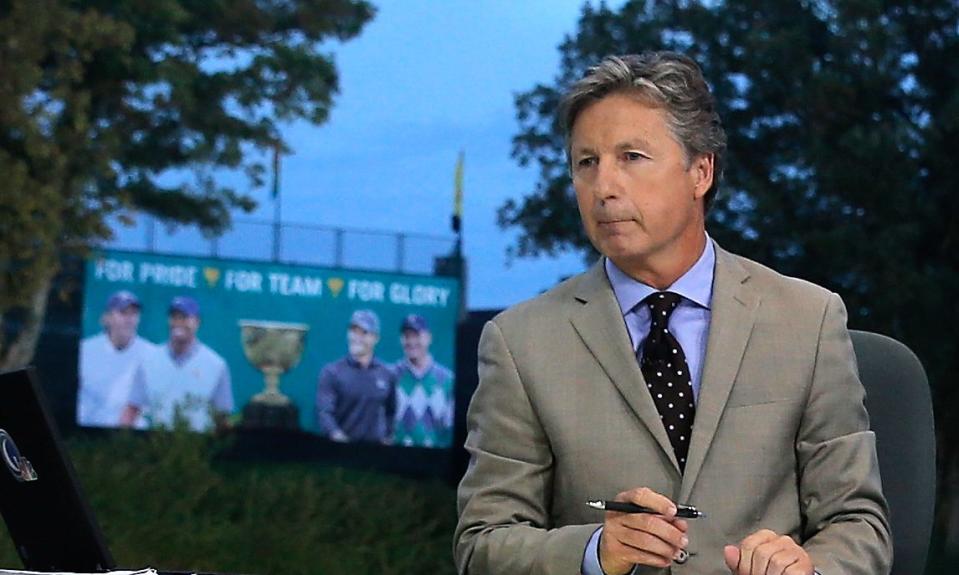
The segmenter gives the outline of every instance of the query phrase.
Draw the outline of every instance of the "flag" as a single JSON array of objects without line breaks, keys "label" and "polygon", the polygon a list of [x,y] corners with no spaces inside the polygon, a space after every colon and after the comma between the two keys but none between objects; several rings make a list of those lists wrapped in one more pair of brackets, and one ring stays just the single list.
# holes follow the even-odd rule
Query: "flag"
[{"label": "flag", "polygon": [[454,181],[454,203],[452,219],[452,228],[454,232],[459,233],[461,228],[462,210],[463,186],[464,152],[460,151],[455,170]]},{"label": "flag", "polygon": [[281,144],[279,140],[274,142],[273,154],[273,172],[272,195],[272,199],[278,199],[280,188],[280,164]]}]

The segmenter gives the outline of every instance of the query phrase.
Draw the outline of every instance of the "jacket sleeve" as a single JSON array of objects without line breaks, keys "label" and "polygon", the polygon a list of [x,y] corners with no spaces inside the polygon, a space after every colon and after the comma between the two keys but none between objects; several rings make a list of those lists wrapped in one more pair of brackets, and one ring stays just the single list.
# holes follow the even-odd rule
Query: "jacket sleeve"
[{"label": "jacket sleeve", "polygon": [[804,545],[818,571],[827,574],[882,574],[890,572],[892,548],[887,504],[882,494],[874,434],[870,429],[864,402],[865,392],[858,376],[854,352],[846,324],[846,310],[840,298],[833,293],[826,307],[822,322],[812,384],[797,439],[797,455],[800,472],[799,492],[804,516]]},{"label": "jacket sleeve", "polygon": [[459,521],[454,536],[454,554],[459,574],[498,574],[579,573],[585,547],[597,525],[578,525],[553,528],[550,518],[554,465],[550,444],[523,381],[523,375],[510,351],[506,337],[494,320],[485,326],[479,344],[479,384],[468,410],[466,448],[472,458],[458,490]]}]

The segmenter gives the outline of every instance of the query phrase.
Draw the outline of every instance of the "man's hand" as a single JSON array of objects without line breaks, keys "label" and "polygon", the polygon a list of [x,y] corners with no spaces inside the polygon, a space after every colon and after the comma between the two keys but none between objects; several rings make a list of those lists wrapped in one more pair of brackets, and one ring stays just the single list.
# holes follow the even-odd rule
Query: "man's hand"
[{"label": "man's hand", "polygon": [[642,513],[630,514],[610,511],[606,512],[599,548],[600,565],[607,575],[620,575],[630,572],[635,564],[656,567],[667,567],[688,542],[686,535],[688,527],[686,520],[675,518],[676,506],[671,500],[647,488],[638,488],[618,494],[615,500],[630,502],[650,508],[659,513]]},{"label": "man's hand", "polygon": [[810,558],[803,548],[790,537],[783,535],[779,535],[768,529],[763,529],[746,537],[738,546],[728,545],[724,548],[725,563],[733,575],[813,575],[814,569]]},{"label": "man's hand", "polygon": [[345,443],[350,441],[350,439],[342,430],[337,429],[329,432],[329,439],[335,442]]}]

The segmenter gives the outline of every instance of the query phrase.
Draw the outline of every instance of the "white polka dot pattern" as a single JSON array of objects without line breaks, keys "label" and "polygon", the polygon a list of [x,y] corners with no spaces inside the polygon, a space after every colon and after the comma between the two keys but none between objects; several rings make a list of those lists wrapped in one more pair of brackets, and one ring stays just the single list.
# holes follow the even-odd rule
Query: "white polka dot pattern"
[{"label": "white polka dot pattern", "polygon": [[694,404],[686,399],[684,391],[693,391],[684,353],[678,341],[668,330],[668,319],[681,300],[681,296],[671,292],[658,292],[649,296],[642,302],[650,308],[651,325],[649,334],[644,343],[640,366],[655,404],[658,410],[676,455],[681,471],[685,468],[695,411]]}]

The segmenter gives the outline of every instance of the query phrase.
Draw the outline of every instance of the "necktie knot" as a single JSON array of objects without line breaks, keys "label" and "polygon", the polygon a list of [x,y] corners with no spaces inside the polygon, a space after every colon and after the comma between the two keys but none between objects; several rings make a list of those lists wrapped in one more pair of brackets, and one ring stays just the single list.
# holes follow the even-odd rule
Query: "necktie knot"
[{"label": "necktie knot", "polygon": [[669,319],[672,313],[681,301],[681,296],[673,292],[657,292],[647,296],[644,300],[650,311],[650,319],[653,326],[665,329],[668,325]]}]

